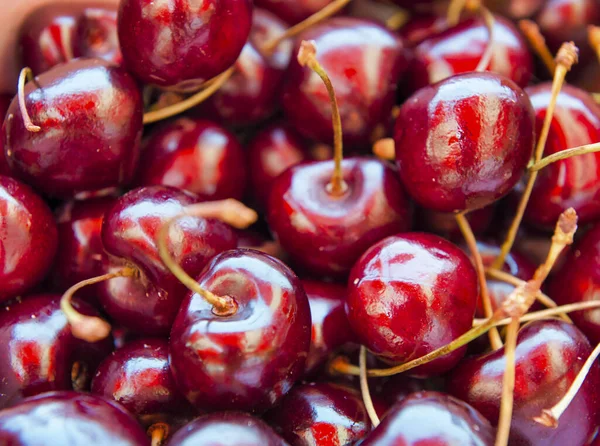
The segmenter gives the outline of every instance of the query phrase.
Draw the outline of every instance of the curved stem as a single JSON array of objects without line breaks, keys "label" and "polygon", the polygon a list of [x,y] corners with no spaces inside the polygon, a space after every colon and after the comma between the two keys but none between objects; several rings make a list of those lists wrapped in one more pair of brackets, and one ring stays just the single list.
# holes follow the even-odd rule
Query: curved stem
[{"label": "curved stem", "polygon": [[193,204],[185,207],[183,215],[219,220],[229,225],[238,229],[246,229],[257,221],[258,215],[254,210],[246,206],[238,200],[232,199],[225,199],[223,200],[210,201]]},{"label": "curved stem", "polygon": [[393,138],[383,138],[376,141],[373,145],[372,150],[375,155],[380,158],[386,160],[390,160],[390,161],[395,159],[395,142]]},{"label": "curved stem", "polygon": [[111,328],[110,324],[99,317],[84,315],[78,312],[72,305],[72,298],[77,291],[87,286],[95,284],[118,277],[132,277],[137,274],[137,270],[127,267],[119,271],[106,274],[79,282],[68,289],[61,298],[60,307],[66,318],[71,328],[72,333],[76,338],[84,340],[88,342],[96,342],[105,338],[110,334]]},{"label": "curved stem", "polygon": [[[552,85],[552,92],[535,152],[534,157],[534,165],[541,160],[549,132],[558,96],[564,82],[566,74],[577,61],[578,53],[577,47],[572,43],[564,43],[557,54],[556,60],[557,68],[556,68]],[[527,183],[518,206],[516,214],[512,221],[505,240],[501,247],[501,251],[492,264],[492,268],[496,269],[500,269],[504,263],[506,256],[512,248],[519,227],[532,192],[534,184],[537,178],[538,170],[530,172]]]},{"label": "curved stem", "polygon": [[483,19],[489,34],[489,41],[483,54],[475,70],[476,71],[481,72],[485,71],[488,67],[492,59],[495,45],[495,34],[494,29],[495,23],[495,19],[492,13],[487,8],[482,5],[479,5],[479,12]]},{"label": "curved stem", "polygon": [[331,195],[336,196],[342,195],[347,189],[347,185],[343,178],[341,165],[343,157],[342,124],[334,88],[329,77],[316,58],[317,49],[314,41],[302,41],[298,55],[298,61],[301,66],[307,66],[315,72],[322,80],[326,88],[330,98],[332,109],[332,122],[334,134],[334,161],[335,165],[331,180],[328,186],[328,191]]},{"label": "curved stem", "polygon": [[556,65],[554,58],[547,45],[545,39],[540,30],[538,25],[533,21],[524,19],[519,21],[519,27],[531,47],[541,60],[551,75],[555,73]]},{"label": "curved stem", "polygon": [[452,0],[448,6],[446,18],[448,23],[448,27],[454,27],[459,23],[461,14],[464,9],[466,4],[468,0]]},{"label": "curved stem", "polygon": [[[480,289],[480,296],[486,318],[490,318],[493,314],[493,309],[489,295],[487,285],[487,281],[485,275],[485,267],[479,251],[475,237],[468,221],[463,213],[456,213],[456,220],[461,231],[469,249],[475,265]],[[502,341],[497,329],[493,326],[488,334],[491,346],[495,350],[502,347]]]},{"label": "curved stem", "polygon": [[588,41],[590,45],[594,50],[600,63],[600,27],[593,25],[589,25],[587,29],[588,31]]},{"label": "curved stem", "polygon": [[24,91],[25,85],[26,80],[30,82],[33,78],[32,70],[28,67],[24,67],[20,72],[18,82],[18,90],[17,94],[19,107],[24,125],[27,131],[32,132],[39,132],[41,129],[41,127],[33,124],[30,117],[27,109]]},{"label": "curved stem", "polygon": [[182,113],[198,105],[207,99],[220,89],[232,75],[236,69],[234,65],[210,81],[211,83],[206,88],[178,103],[156,110],[151,111],[144,113],[143,120],[144,125],[160,121]]},{"label": "curved stem", "polygon": [[515,354],[519,324],[519,318],[512,318],[507,330],[506,339],[506,343],[504,353],[505,361],[505,368],[503,376],[502,395],[501,399],[500,414],[497,431],[495,446],[507,446],[508,444],[512,416],[514,399],[515,375]]},{"label": "curved stem", "polygon": [[367,368],[366,363],[367,355],[367,351],[366,347],[362,346],[360,347],[359,362],[360,385],[362,397],[367,413],[374,428],[380,424],[380,420],[374,407],[370,393],[369,388],[367,376]]},{"label": "curved stem", "polygon": [[385,21],[385,27],[392,31],[397,31],[401,29],[410,19],[410,15],[407,11],[402,9],[399,9]]},{"label": "curved stem", "polygon": [[600,151],[600,143],[592,143],[564,150],[547,156],[543,158],[539,161],[530,166],[529,171],[538,171],[542,169],[555,162],[577,156],[589,153],[594,153]]},{"label": "curved stem", "polygon": [[162,446],[167,438],[168,437],[170,428],[166,423],[158,422],[151,425],[147,430],[147,434],[151,440],[151,446]]}]

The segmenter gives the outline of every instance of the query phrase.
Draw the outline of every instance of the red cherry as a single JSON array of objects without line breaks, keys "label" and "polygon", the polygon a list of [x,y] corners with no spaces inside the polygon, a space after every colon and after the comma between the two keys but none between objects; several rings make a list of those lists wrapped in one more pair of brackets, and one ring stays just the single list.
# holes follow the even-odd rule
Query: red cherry
[{"label": "red cherry", "polygon": [[75,57],[94,57],[103,59],[117,65],[122,64],[122,56],[119,44],[117,32],[117,10],[101,8],[86,8],[77,19],[76,25],[73,38],[73,53]]},{"label": "red cherry", "polygon": [[436,14],[421,14],[419,15],[414,15],[399,31],[399,33],[409,47],[413,47],[426,39],[446,30],[448,27],[447,18]]},{"label": "red cherry", "polygon": [[237,309],[232,316],[219,316],[215,314],[213,306],[197,293],[190,293],[183,302],[171,331],[170,344],[171,367],[180,390],[198,409],[264,411],[279,401],[302,375],[310,343],[310,309],[301,283],[290,269],[276,259],[254,250],[236,249],[220,254],[213,259],[196,280],[201,288],[220,296],[227,296],[235,301]]},{"label": "red cherry", "polygon": [[31,289],[42,280],[50,268],[57,248],[57,229],[51,212],[47,205],[27,186],[9,177],[0,176],[0,243],[0,302],[19,295]]},{"label": "red cherry", "polygon": [[[430,232],[451,240],[463,240],[463,236],[457,223],[456,218],[454,213],[440,212],[425,208],[418,207],[416,213],[417,227],[422,229],[425,232]],[[475,235],[482,235],[486,233],[490,227],[493,221],[496,208],[493,204],[468,213],[466,217]]]},{"label": "red cherry", "polygon": [[[532,420],[544,409],[550,408],[562,398],[592,350],[588,340],[577,328],[566,322],[556,320],[534,321],[520,329],[515,355],[516,372],[513,415],[511,425],[511,444],[520,445],[525,444],[586,445],[597,430],[600,407],[596,390],[600,384],[600,369],[598,364],[594,365],[577,395],[562,415],[556,428],[543,426]],[[447,387],[456,396],[463,399],[477,409],[493,424],[498,421],[503,374],[505,366],[504,348],[485,355],[467,360],[454,370]]]},{"label": "red cherry", "polygon": [[182,88],[194,87],[222,73],[235,62],[248,38],[252,20],[252,2],[248,0],[211,0],[200,2],[185,0],[174,4],[167,0],[122,0],[119,7],[118,31],[121,48],[126,66],[135,76],[145,83]]},{"label": "red cherry", "polygon": [[313,14],[321,10],[335,0],[255,0],[255,5],[271,12],[291,25],[296,24],[304,20]]},{"label": "red cherry", "polygon": [[121,186],[131,180],[139,155],[139,145],[142,129],[142,98],[134,79],[121,68],[112,66],[103,61],[95,59],[79,59],[55,67],[25,85],[24,102],[32,123],[41,129],[28,129],[20,108],[20,101],[18,96],[12,101],[2,128],[5,153],[12,171],[46,195],[70,199],[74,194]]},{"label": "red cherry", "polygon": [[[437,236],[423,233],[409,233],[386,238],[368,249],[356,263],[349,277],[346,310],[349,322],[360,341],[373,353],[390,362],[408,362],[447,344],[471,328],[477,300],[477,280],[475,270],[466,254],[453,244]],[[465,352],[464,347],[414,370],[413,374],[423,376],[441,373],[450,369],[461,359]]]},{"label": "red cherry", "polygon": [[210,121],[185,118],[180,118],[167,124],[150,134],[145,144],[137,182],[140,186],[153,185],[171,186],[190,191],[198,195],[200,200],[219,200],[227,198],[242,199],[246,190],[247,167],[245,153],[235,136],[220,125]]},{"label": "red cherry", "polygon": [[[10,168],[6,159],[1,138],[0,139],[0,175],[11,176]],[[0,120],[4,121],[6,113],[9,107],[12,100],[12,96],[5,94],[0,94]]]},{"label": "red cherry", "polygon": [[442,212],[453,212],[481,208],[497,200],[508,193],[521,177],[531,156],[534,144],[534,113],[527,95],[512,81],[493,73],[468,73],[454,76],[438,83],[419,90],[404,103],[397,118],[395,132],[396,158],[401,178],[410,195],[422,206]]},{"label": "red cherry", "polygon": [[[362,149],[371,142],[371,138],[379,124],[385,124],[395,102],[396,86],[406,68],[403,43],[400,39],[381,25],[363,19],[340,17],[330,19],[308,29],[299,36],[292,54],[297,54],[302,40],[313,40],[318,50],[317,59],[329,76],[336,91],[339,104],[345,145]],[[286,77],[283,94],[283,106],[290,124],[302,134],[328,144],[333,140],[333,132],[331,122],[332,113],[329,97],[319,77],[307,67],[302,67],[296,59],[292,58]]]}]

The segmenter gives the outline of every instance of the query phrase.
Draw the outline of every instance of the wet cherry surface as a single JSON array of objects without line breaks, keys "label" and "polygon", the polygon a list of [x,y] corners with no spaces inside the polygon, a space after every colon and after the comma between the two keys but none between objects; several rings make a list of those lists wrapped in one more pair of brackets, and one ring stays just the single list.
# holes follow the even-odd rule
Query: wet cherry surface
[{"label": "wet cherry surface", "polygon": [[103,59],[118,65],[122,64],[122,56],[118,40],[117,27],[117,11],[112,9],[93,7],[89,7],[84,10],[77,20],[73,38],[73,53],[75,57],[95,57]]}]

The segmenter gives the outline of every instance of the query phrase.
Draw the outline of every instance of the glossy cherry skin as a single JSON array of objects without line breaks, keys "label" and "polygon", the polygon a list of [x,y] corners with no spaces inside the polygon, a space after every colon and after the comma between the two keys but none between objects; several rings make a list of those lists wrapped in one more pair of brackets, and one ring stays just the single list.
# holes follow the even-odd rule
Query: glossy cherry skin
[{"label": "glossy cherry skin", "polygon": [[[516,352],[516,379],[513,414],[511,425],[511,445],[585,445],[596,432],[600,410],[598,394],[596,390],[600,384],[600,368],[596,363],[586,378],[584,384],[560,418],[557,428],[546,427],[535,422],[532,418],[541,414],[542,409],[549,409],[562,398],[592,350],[589,341],[574,325],[558,320],[544,320],[530,323],[521,329],[518,336]],[[505,365],[504,348],[485,355],[466,360],[454,370],[448,383],[448,389],[456,396],[469,403],[483,414],[493,425],[498,421],[503,372]]]},{"label": "glossy cherry skin", "polygon": [[[99,299],[107,313],[121,325],[142,334],[156,335],[168,333],[187,289],[166,267],[160,258],[156,241],[160,228],[172,218],[182,213],[185,207],[197,202],[198,198],[192,194],[173,188],[162,186],[150,186],[132,190],[119,199],[105,215],[102,231],[102,243],[108,255],[105,266],[107,271],[119,271],[125,266],[133,266],[138,269],[139,277],[117,278],[106,281],[99,285]],[[169,237],[168,246],[175,261],[193,276],[197,275],[213,256],[236,246],[237,238],[232,228],[220,221],[186,216],[174,224]]]},{"label": "glossy cherry skin", "polygon": [[265,418],[272,427],[287,441],[293,446],[321,446],[353,444],[367,434],[371,427],[370,421],[359,393],[351,388],[329,383],[313,383],[298,386],[291,390],[279,405],[267,414]]},{"label": "glossy cherry skin", "polygon": [[109,444],[127,446],[148,446],[150,442],[144,431],[133,417],[120,406],[98,396],[66,391],[50,392],[28,399],[13,407],[0,412],[0,443],[8,445],[33,446],[50,443],[57,446],[65,446],[95,444]]},{"label": "glossy cherry skin", "polygon": [[[560,305],[597,300],[600,292],[600,272],[598,266],[598,260],[600,256],[600,225],[595,225],[576,245],[567,255],[564,263],[557,271],[550,283],[548,292],[550,296]],[[583,331],[593,344],[600,342],[600,309],[573,312],[570,316],[579,329]]]},{"label": "glossy cherry skin", "polygon": [[334,0],[254,0],[255,5],[271,12],[291,25],[298,23],[324,8]]},{"label": "glossy cherry skin", "polygon": [[[408,73],[409,80],[413,91],[460,73],[467,73],[475,70],[489,42],[489,32],[482,19],[468,19],[423,41],[412,50]],[[523,88],[527,85],[532,75],[533,65],[532,59],[527,45],[514,25],[509,21],[497,15],[494,24],[494,49],[493,56],[487,70],[507,77]]]},{"label": "glossy cherry skin", "polygon": [[302,374],[310,345],[311,331],[311,320],[309,304],[299,279],[281,262],[261,252],[247,249],[238,249],[225,252],[215,257],[196,279],[201,287],[219,296],[229,296],[237,302],[238,310],[233,316],[225,317],[215,315],[210,304],[197,294],[191,292],[184,300],[171,331],[170,344],[171,367],[180,390],[198,409],[223,410],[240,410],[261,412],[271,407],[287,393]]},{"label": "glossy cherry skin", "polygon": [[98,59],[79,59],[66,64],[59,65],[36,78],[36,82],[28,82],[25,87],[25,103],[32,122],[42,128],[39,132],[31,132],[25,129],[17,98],[13,99],[2,128],[5,153],[11,169],[26,182],[46,195],[61,198],[71,198],[74,194],[121,186],[131,180],[139,155],[139,146],[142,129],[142,98],[135,81],[123,68],[113,66]]},{"label": "glossy cherry skin", "polygon": [[[298,36],[295,47],[291,54],[297,55],[301,40],[314,40],[317,48],[317,59],[330,78],[336,93],[342,123],[344,144],[349,147],[362,148],[370,144],[372,136],[379,124],[385,123],[395,102],[396,86],[406,68],[405,50],[401,39],[381,25],[364,19],[340,17],[327,20],[310,28]],[[304,135],[328,144],[333,140],[333,131],[331,123],[331,104],[323,82],[309,67],[301,67],[295,56],[290,63],[283,91],[283,104],[285,113],[291,125]]]},{"label": "glossy cherry skin", "polygon": [[[435,235],[423,233],[407,233],[386,238],[369,248],[356,263],[349,276],[346,310],[350,324],[361,343],[376,355],[390,362],[405,362],[419,357],[447,344],[470,329],[472,325],[478,293],[476,274],[473,266],[466,254],[453,244]],[[416,369],[411,374],[422,376],[442,373],[457,364],[465,352],[464,347]]]},{"label": "glossy cherry skin", "polygon": [[189,404],[179,392],[170,371],[168,356],[168,341],[156,338],[146,338],[130,342],[105,359],[99,366],[92,382],[91,392],[119,403],[131,413],[141,419],[148,417],[155,419],[168,417],[189,411]]},{"label": "glossy cherry skin", "polygon": [[[89,381],[100,361],[112,351],[112,337],[93,343],[88,343],[75,338],[71,333],[70,327],[60,308],[60,295],[47,294],[31,296],[13,303],[7,303],[0,311],[0,354],[3,359],[0,363],[0,408],[5,408],[15,404],[26,397],[53,390],[69,390]],[[80,302],[75,302],[77,309],[86,314],[95,314],[94,310]],[[72,376],[75,361],[78,362],[80,376]]]},{"label": "glossy cherry skin", "polygon": [[450,446],[454,445],[477,446],[490,446],[494,445],[495,430],[479,412],[464,402],[445,394],[437,392],[418,392],[409,396],[390,410],[380,424],[366,437],[360,446]]},{"label": "glossy cherry skin", "polygon": [[6,300],[26,292],[42,280],[50,268],[54,258],[57,246],[57,231],[53,216],[46,203],[33,192],[28,186],[12,178],[0,176],[0,247],[0,301]]},{"label": "glossy cherry skin", "polygon": [[[445,17],[434,14],[416,14],[403,26],[398,31],[399,33],[408,47],[413,47],[425,40],[444,31],[449,27]],[[411,51],[408,55],[412,56]]]},{"label": "glossy cherry skin", "polygon": [[245,45],[235,65],[236,70],[228,81],[200,107],[202,115],[230,125],[241,126],[246,126],[269,117],[279,108],[283,78],[291,57],[292,43],[288,39],[282,42],[269,54],[263,49],[265,45],[285,32],[288,27],[285,23],[268,11],[261,9],[254,9],[252,26],[248,42]]},{"label": "glossy cherry skin", "polygon": [[250,182],[254,199],[262,209],[267,209],[268,201],[274,180],[289,167],[304,161],[308,158],[308,147],[300,135],[291,127],[283,123],[278,123],[269,126],[255,135],[249,143],[247,148],[249,167]]},{"label": "glossy cherry skin", "polygon": [[[600,173],[600,153],[589,153],[553,163],[540,171],[526,210],[525,220],[535,226],[548,229],[553,228],[560,214],[571,206],[575,209],[582,224],[591,222],[600,218],[600,185],[597,180]],[[576,87],[564,85],[558,97],[553,119],[544,152],[546,156],[571,148],[600,141],[600,108],[588,93]],[[537,129],[541,130],[551,94],[551,83],[543,83],[526,89],[536,113]]]},{"label": "glossy cherry skin", "polygon": [[283,446],[287,446],[286,442],[280,437],[263,421],[248,414],[240,412],[217,412],[198,418],[185,426],[172,436],[166,446]]},{"label": "glossy cherry skin", "polygon": [[269,204],[268,221],[271,229],[285,251],[289,253],[294,264],[310,272],[322,276],[345,277],[359,256],[374,243],[389,235],[408,230],[410,226],[410,205],[404,193],[396,171],[385,162],[369,158],[347,158],[342,163],[343,177],[349,189],[341,196],[332,196],[327,190],[334,167],[333,161],[307,162],[291,167],[279,176],[273,183]]},{"label": "glossy cherry skin", "polygon": [[187,190],[198,195],[200,200],[218,200],[228,198],[242,199],[246,190],[247,177],[246,156],[236,137],[226,129],[212,121],[186,118],[180,118],[162,126],[151,134],[145,144],[139,170],[137,183],[141,186],[152,185],[165,185]]},{"label": "glossy cherry skin", "polygon": [[481,208],[497,200],[509,192],[521,177],[531,156],[534,144],[534,112],[527,95],[513,82],[501,76],[490,73],[468,73],[454,76],[438,83],[421,89],[409,98],[400,109],[395,128],[396,159],[401,179],[412,198],[424,207],[443,212],[451,212]]},{"label": "glossy cherry skin", "polygon": [[77,19],[76,25],[73,38],[73,53],[75,57],[95,57],[103,59],[118,65],[122,64],[122,56],[119,44],[117,30],[117,11],[112,9],[102,8],[86,8]]},{"label": "glossy cherry skin", "polygon": [[252,20],[252,0],[211,0],[200,2],[188,0],[180,0],[174,3],[169,0],[125,0],[120,2],[118,21],[118,33],[125,64],[132,73],[144,83],[183,88],[193,87],[223,72],[235,62],[248,38]]},{"label": "glossy cherry skin", "polygon": [[[0,94],[0,118],[3,122],[8,109],[12,100],[12,95],[4,94]],[[0,140],[0,175],[8,176],[12,175],[5,156],[4,152],[1,137]]]},{"label": "glossy cherry skin", "polygon": [[346,287],[342,285],[310,280],[304,280],[302,283],[308,299],[310,307],[312,324],[311,335],[311,344],[306,364],[305,375],[310,375],[317,371],[326,361],[329,356],[339,347],[356,339],[349,325],[345,312],[344,306],[346,298]]}]

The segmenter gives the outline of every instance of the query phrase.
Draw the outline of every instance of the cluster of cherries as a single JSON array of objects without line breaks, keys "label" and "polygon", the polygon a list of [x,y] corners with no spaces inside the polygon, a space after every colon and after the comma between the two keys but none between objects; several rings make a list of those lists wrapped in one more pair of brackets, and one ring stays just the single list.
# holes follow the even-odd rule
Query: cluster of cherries
[{"label": "cluster of cherries", "polygon": [[600,4],[595,0],[418,1],[396,0],[121,0],[118,6],[51,4],[33,13],[23,24],[20,39],[22,67],[14,93],[1,96],[0,231],[0,445],[129,445],[270,446],[577,445],[600,444],[600,347],[600,214],[600,27]]}]

